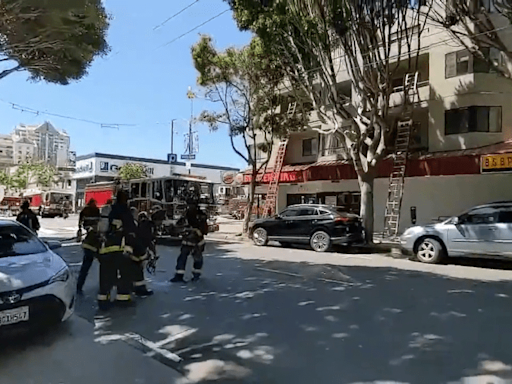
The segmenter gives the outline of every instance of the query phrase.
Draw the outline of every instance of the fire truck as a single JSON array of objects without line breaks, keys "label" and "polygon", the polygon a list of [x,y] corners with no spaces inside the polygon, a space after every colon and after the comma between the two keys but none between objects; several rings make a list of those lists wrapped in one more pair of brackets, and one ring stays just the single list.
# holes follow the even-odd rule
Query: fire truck
[{"label": "fire truck", "polygon": [[177,224],[178,220],[184,215],[187,207],[187,200],[190,196],[191,190],[199,197],[199,205],[208,217],[209,232],[219,231],[219,227],[216,223],[217,209],[213,194],[213,183],[203,178],[190,176],[173,176],[164,178],[138,179],[121,182],[105,182],[86,185],[84,201],[88,202],[92,197],[96,200],[99,207],[104,206],[109,199],[113,199],[117,190],[124,189],[129,195],[129,207],[135,207],[139,212],[146,211],[157,228],[158,237],[180,237],[180,229]]},{"label": "fire truck", "polygon": [[[71,209],[73,198],[73,194],[68,192],[60,191],[30,191],[23,194],[23,199],[29,200],[31,209],[35,212],[41,215],[41,217],[54,217],[58,216],[65,217],[71,212],[66,211]],[[65,202],[67,202],[69,208],[66,208]]]}]

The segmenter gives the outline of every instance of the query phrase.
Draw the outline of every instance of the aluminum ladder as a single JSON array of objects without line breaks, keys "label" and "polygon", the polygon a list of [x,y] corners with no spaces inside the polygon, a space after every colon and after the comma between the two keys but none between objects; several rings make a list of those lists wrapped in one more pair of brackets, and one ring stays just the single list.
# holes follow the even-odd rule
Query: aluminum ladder
[{"label": "aluminum ladder", "polygon": [[414,73],[409,73],[405,75],[404,84],[404,106],[401,120],[397,124],[397,134],[395,142],[395,149],[392,172],[390,176],[387,200],[385,210],[384,237],[395,240],[398,235],[405,180],[406,167],[409,150],[411,134],[411,130],[413,123],[412,117],[415,98],[417,94],[418,72]]},{"label": "aluminum ladder", "polygon": [[263,211],[263,217],[268,217],[272,215],[275,211],[281,171],[283,166],[285,156],[288,142],[288,137],[279,143],[279,145],[273,170],[272,177],[269,183],[267,194]]}]

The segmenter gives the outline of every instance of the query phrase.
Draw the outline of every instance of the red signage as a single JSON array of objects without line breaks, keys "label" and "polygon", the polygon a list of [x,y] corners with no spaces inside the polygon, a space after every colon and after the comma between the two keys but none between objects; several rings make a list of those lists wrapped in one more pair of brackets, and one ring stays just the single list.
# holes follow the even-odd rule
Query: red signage
[{"label": "red signage", "polygon": [[227,172],[223,174],[223,182],[226,184],[231,184],[233,183],[235,178],[235,174],[232,172]]},{"label": "red signage", "polygon": [[[280,172],[279,183],[290,183],[303,182],[304,180],[302,171],[292,171],[288,172]],[[270,183],[274,176],[274,172],[269,172],[264,174],[258,174],[257,179],[257,183]],[[246,184],[250,183],[253,175],[248,174],[244,174],[244,178],[243,183]]]}]

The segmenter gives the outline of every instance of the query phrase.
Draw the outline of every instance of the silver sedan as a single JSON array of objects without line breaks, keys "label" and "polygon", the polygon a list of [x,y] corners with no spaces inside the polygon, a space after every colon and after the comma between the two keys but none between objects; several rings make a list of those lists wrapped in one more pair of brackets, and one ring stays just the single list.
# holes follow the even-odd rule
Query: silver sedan
[{"label": "silver sedan", "polygon": [[500,202],[479,206],[471,209],[459,216],[456,216],[437,224],[411,227],[404,232],[400,239],[402,249],[415,255],[418,260],[425,263],[440,263],[446,256],[459,257],[512,258],[512,202]]}]

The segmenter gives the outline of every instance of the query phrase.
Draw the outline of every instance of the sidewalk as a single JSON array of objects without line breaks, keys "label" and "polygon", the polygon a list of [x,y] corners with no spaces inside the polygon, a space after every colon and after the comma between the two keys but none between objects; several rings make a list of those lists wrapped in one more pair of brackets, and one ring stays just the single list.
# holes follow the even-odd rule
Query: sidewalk
[{"label": "sidewalk", "polygon": [[237,220],[220,216],[216,219],[219,226],[219,231],[209,233],[207,238],[212,239],[220,240],[237,241],[249,241],[248,237],[243,235],[243,220]]}]

